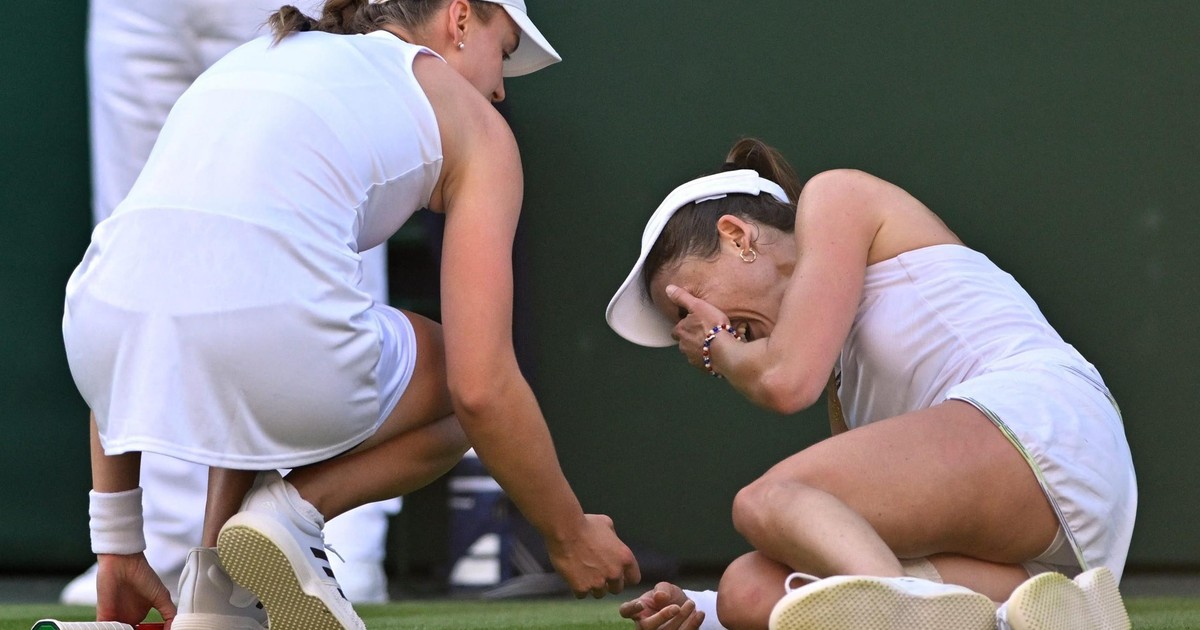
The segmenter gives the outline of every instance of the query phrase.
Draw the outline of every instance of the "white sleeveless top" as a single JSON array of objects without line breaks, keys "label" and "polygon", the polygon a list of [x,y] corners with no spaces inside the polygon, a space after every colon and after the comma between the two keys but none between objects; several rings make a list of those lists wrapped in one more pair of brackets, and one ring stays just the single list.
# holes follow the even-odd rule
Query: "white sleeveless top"
[{"label": "white sleeveless top", "polygon": [[959,245],[939,245],[911,251],[867,267],[862,301],[839,360],[841,379],[839,391],[847,426],[853,428],[955,399],[971,404],[989,418],[1023,456],[1054,509],[1070,547],[1041,560],[1066,573],[1106,565],[1118,578],[1123,571],[1135,521],[1137,500],[1136,475],[1119,411],[1098,371],[1054,331],[1026,291],[982,254]]},{"label": "white sleeveless top", "polygon": [[1010,276],[980,253],[959,245],[939,245],[911,251],[867,267],[861,303],[840,357],[840,398],[849,428],[932,406],[942,401],[951,387],[978,375],[1050,356],[1094,373],[1094,368],[1050,326],[1028,293]]},{"label": "white sleeveless top", "polygon": [[239,47],[203,73],[172,109],[146,165],[129,195],[93,233],[92,243],[68,284],[64,336],[76,385],[97,414],[106,452],[150,450],[207,464],[246,468],[293,466],[338,454],[370,435],[379,423],[381,404],[375,370],[380,357],[380,328],[369,296],[358,287],[361,271],[359,253],[383,242],[429,200],[442,168],[442,147],[435,113],[411,69],[417,54],[435,54],[379,30],[368,35],[291,34],[275,47],[264,37]]}]

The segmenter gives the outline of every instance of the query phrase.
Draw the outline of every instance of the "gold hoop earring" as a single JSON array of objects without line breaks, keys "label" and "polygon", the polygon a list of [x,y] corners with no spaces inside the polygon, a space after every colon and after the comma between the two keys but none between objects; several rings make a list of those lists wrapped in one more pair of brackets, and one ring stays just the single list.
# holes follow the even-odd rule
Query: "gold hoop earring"
[{"label": "gold hoop earring", "polygon": [[752,263],[756,261],[758,256],[758,252],[751,246],[748,250],[739,252],[739,256],[743,262],[748,263]]}]

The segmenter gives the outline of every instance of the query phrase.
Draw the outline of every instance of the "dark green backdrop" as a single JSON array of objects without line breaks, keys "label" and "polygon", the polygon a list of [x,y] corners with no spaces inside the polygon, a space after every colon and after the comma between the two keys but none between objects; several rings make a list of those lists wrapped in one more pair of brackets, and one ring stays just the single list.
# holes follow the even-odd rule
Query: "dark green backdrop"
[{"label": "dark green backdrop", "polygon": [[[526,164],[527,199],[521,248],[524,354],[569,475],[588,509],[613,514],[621,535],[677,555],[690,565],[717,565],[744,549],[729,523],[728,505],[736,489],[775,461],[826,435],[822,408],[785,419],[755,410],[719,383],[690,370],[673,350],[642,350],[619,339],[603,322],[603,309],[636,255],[643,221],[665,193],[683,180],[714,168],[737,136],[757,135],[781,148],[803,176],[834,167],[858,167],[900,184],[936,210],[968,243],[989,255],[1024,283],[1059,330],[1100,368],[1123,408],[1143,493],[1130,566],[1146,568],[1200,567],[1199,447],[1196,322],[1200,183],[1200,4],[1193,2],[1008,3],[718,2],[711,0],[530,0],[532,15],[567,61],[537,75],[508,81],[508,109]],[[85,412],[67,373],[59,332],[63,284],[87,243],[89,198],[83,56],[84,2],[58,2],[53,25],[13,22],[0,42],[0,127],[3,139],[0,334],[0,414],[7,438],[0,443],[0,570],[76,570],[87,563]],[[423,535],[410,521],[406,534]]]}]

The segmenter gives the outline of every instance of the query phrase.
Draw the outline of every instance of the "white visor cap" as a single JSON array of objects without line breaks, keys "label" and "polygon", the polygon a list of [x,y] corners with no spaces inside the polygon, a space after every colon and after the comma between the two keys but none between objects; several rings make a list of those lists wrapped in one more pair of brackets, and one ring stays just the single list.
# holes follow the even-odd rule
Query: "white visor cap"
[{"label": "white visor cap", "polygon": [[562,60],[560,56],[533,23],[528,15],[525,0],[485,0],[502,6],[521,31],[521,37],[517,50],[504,62],[503,77],[514,77],[532,73]]},{"label": "white visor cap", "polygon": [[668,320],[657,310],[644,289],[643,269],[646,258],[665,226],[678,209],[690,203],[717,199],[730,194],[758,195],[765,192],[781,202],[790,203],[784,190],[776,183],[761,177],[755,170],[742,169],[701,177],[679,186],[668,195],[651,216],[643,232],[640,255],[631,272],[611,300],[606,310],[606,319],[611,328],[622,337],[636,344],[652,347],[667,347],[675,344],[672,334],[675,322]]}]

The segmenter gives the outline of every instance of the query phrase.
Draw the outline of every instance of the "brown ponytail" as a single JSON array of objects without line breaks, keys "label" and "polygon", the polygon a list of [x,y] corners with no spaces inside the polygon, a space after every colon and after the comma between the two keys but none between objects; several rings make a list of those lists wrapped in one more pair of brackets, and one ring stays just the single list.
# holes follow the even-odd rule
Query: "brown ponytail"
[{"label": "brown ponytail", "polygon": [[[310,18],[292,5],[284,6],[270,17],[267,22],[274,32],[274,43],[278,44],[291,33],[317,31],[338,34],[363,34],[373,32],[389,24],[397,26],[408,32],[416,32],[447,4],[450,0],[390,0],[373,4],[366,0],[326,0],[320,18]],[[471,7],[483,23],[488,23],[500,8],[497,4],[483,0],[470,0]]]},{"label": "brown ponytail", "polygon": [[798,199],[802,186],[794,170],[778,150],[756,138],[742,138],[727,153],[726,164],[731,165],[736,169],[751,169],[757,171],[761,177],[778,183],[793,202]]},{"label": "brown ponytail", "polygon": [[677,264],[689,257],[712,259],[718,254],[720,246],[716,225],[720,217],[728,214],[740,217],[748,222],[769,226],[789,234],[795,231],[796,208],[795,203],[800,193],[802,186],[793,169],[779,151],[756,138],[743,138],[737,142],[729,152],[720,171],[751,169],[757,171],[761,177],[774,181],[783,188],[791,202],[784,203],[765,193],[759,195],[731,194],[724,197],[685,205],[678,209],[664,227],[658,239],[646,257],[643,276],[644,290],[649,294],[651,282],[660,270]]},{"label": "brown ponytail", "polygon": [[296,32],[306,32],[312,30],[317,25],[317,21],[303,14],[297,7],[286,4],[268,18],[267,23],[274,33],[274,43],[278,44],[286,35]]}]

